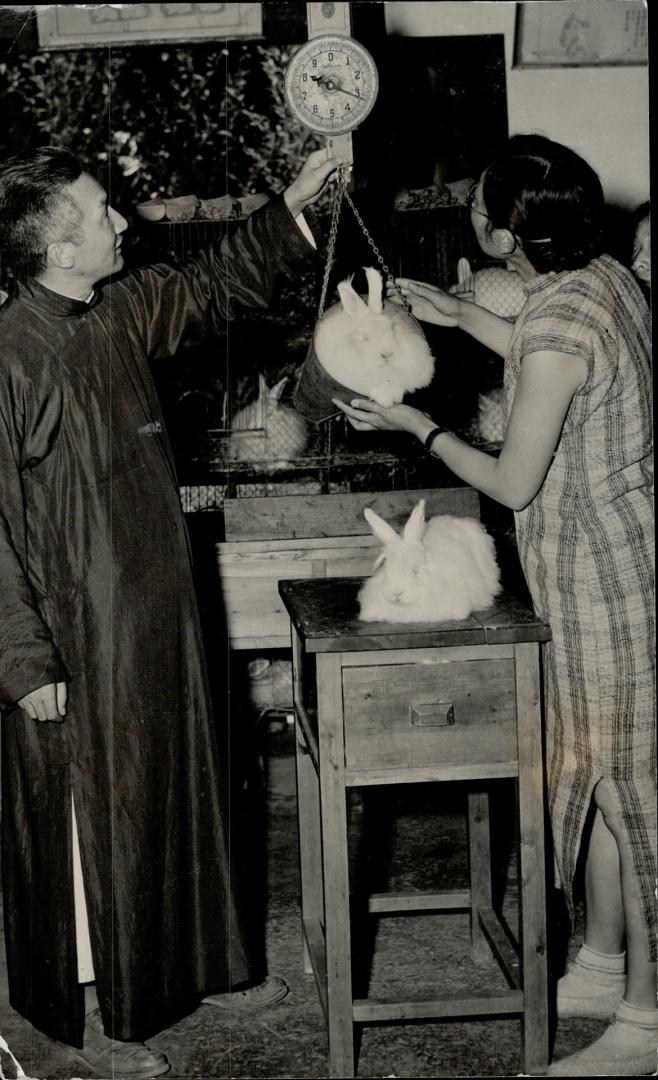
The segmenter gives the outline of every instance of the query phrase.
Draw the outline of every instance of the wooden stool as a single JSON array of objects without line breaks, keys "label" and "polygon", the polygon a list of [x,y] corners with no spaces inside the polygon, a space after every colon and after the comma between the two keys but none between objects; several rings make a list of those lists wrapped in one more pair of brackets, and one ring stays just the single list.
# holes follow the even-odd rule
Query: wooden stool
[{"label": "wooden stool", "polygon": [[[540,702],[539,643],[550,639],[550,629],[508,593],[502,593],[494,608],[461,621],[431,624],[359,623],[357,599],[360,578],[282,580],[278,586],[292,625],[303,936],[306,971],[314,972],[328,1029],[330,1076],[355,1077],[353,1023],[519,1014],[523,1018],[524,1072],[544,1074],[548,1059],[543,783]],[[394,1002],[352,998],[346,787],[451,780],[469,781],[470,889],[414,897],[383,894],[369,898],[372,912],[469,909],[472,941],[476,953],[489,946],[505,973],[510,989],[466,996],[438,995],[431,1000]],[[510,941],[492,907],[488,797],[479,781],[516,776],[518,785],[520,865],[520,947]]]}]

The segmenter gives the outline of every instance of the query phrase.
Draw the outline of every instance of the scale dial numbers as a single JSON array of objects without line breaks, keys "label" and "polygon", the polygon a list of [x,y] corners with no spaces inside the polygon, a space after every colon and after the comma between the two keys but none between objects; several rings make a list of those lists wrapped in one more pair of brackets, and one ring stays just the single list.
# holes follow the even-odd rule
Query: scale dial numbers
[{"label": "scale dial numbers", "polygon": [[350,38],[336,35],[322,35],[311,39],[300,48],[290,62],[285,75],[285,93],[292,112],[305,126],[316,132],[329,135],[346,133],[356,128],[370,112],[375,102],[378,90],[378,73],[372,57],[362,45]]}]

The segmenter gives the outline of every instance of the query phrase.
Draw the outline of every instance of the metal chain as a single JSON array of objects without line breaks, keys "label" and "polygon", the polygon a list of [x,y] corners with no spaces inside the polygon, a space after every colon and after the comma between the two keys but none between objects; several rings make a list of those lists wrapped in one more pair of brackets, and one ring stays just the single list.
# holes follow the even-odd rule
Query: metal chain
[{"label": "metal chain", "polygon": [[344,196],[369,244],[383,271],[387,280],[391,282],[400,299],[406,311],[410,311],[410,306],[397,284],[394,276],[385,262],[379,250],[359,213],[348,192],[345,189]]},{"label": "metal chain", "polygon": [[320,300],[318,310],[318,320],[323,316],[330,273],[334,259],[338,227],[343,199],[347,201],[366,239],[381,267],[387,281],[391,282],[405,310],[410,313],[410,305],[397,284],[393,275],[383,258],[369,231],[351,198],[347,190],[348,168],[339,168],[337,177],[327,249],[326,261]]},{"label": "metal chain", "polygon": [[328,241],[325,268],[318,310],[318,320],[323,316],[330,273],[334,259],[337,233],[343,198],[346,193],[347,175],[345,170],[339,168],[335,188],[331,222]]}]

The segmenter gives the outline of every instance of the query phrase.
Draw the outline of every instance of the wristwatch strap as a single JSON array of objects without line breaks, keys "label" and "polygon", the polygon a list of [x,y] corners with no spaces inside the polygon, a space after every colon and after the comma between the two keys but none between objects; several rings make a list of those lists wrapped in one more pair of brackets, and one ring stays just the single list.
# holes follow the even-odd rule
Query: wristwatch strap
[{"label": "wristwatch strap", "polygon": [[431,453],[432,451],[432,446],[435,439],[440,433],[451,433],[449,430],[441,426],[436,426],[427,435],[423,443],[425,450]]}]

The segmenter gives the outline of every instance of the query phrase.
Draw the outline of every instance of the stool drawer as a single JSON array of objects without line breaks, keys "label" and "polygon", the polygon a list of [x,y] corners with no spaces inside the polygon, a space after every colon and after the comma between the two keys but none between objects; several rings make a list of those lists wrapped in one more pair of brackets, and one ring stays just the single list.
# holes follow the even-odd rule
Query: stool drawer
[{"label": "stool drawer", "polygon": [[404,663],[345,668],[343,672],[343,698],[346,764],[349,769],[400,768],[434,765],[471,765],[515,761],[517,757],[515,666],[513,658],[429,663]]}]

